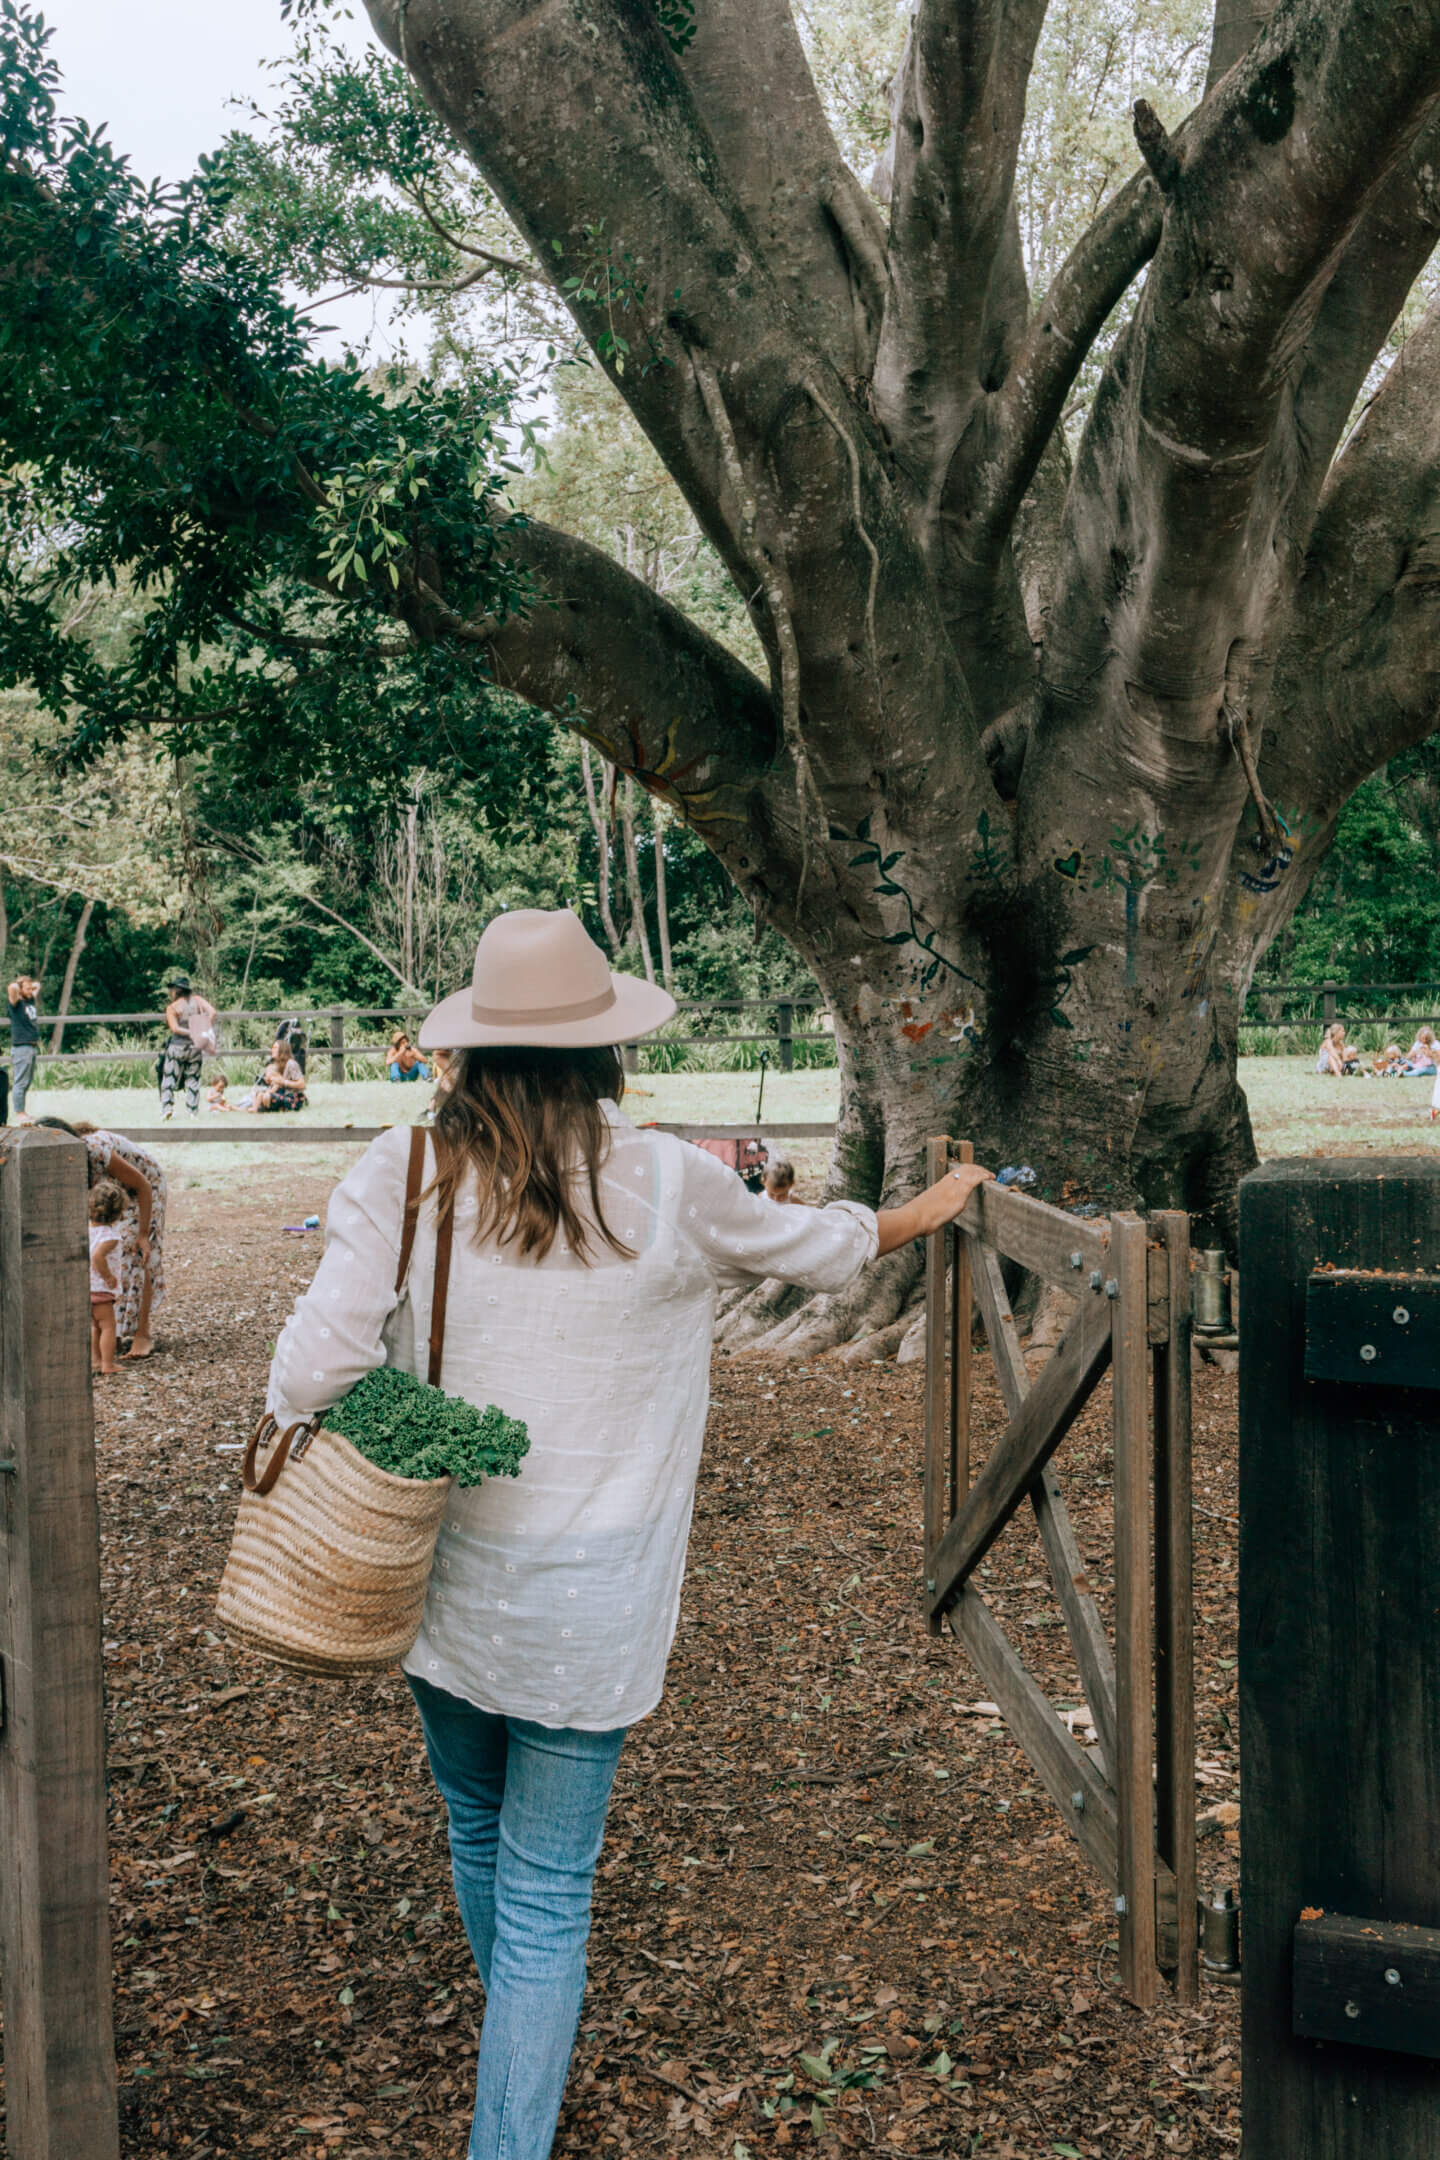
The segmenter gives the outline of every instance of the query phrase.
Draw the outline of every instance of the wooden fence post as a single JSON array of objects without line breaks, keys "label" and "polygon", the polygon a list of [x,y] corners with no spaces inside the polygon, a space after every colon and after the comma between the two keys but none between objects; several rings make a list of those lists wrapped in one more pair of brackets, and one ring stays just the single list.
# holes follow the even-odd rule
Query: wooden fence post
[{"label": "wooden fence post", "polygon": [[1111,1276],[1105,1291],[1112,1300],[1115,1570],[1114,1607],[1117,1751],[1112,1777],[1118,1812],[1118,1932],[1121,1982],[1131,2001],[1145,2008],[1157,1999],[1153,1735],[1152,1596],[1150,1507],[1151,1471],[1148,1372],[1148,1270],[1146,1225],[1139,1216],[1123,1213],[1112,1217]]},{"label": "wooden fence post", "polygon": [[[953,1227],[949,1234],[951,1254],[949,1449],[949,1484],[948,1517],[953,1520],[968,1493],[970,1482],[971,1345],[974,1301],[970,1241],[962,1232]],[[975,1155],[972,1142],[960,1141],[952,1152],[961,1163],[972,1163]]]},{"label": "wooden fence post", "polygon": [[[945,1320],[946,1232],[943,1228],[925,1240],[925,1286],[926,1308],[925,1351],[923,1529],[924,1571],[928,1581],[931,1563],[947,1525],[947,1407],[945,1390],[946,1334]],[[926,1145],[926,1180],[929,1185],[945,1175],[951,1143],[947,1137],[931,1137]],[[935,1612],[929,1619],[929,1633],[939,1635],[943,1624],[942,1616]]]},{"label": "wooden fence post", "polygon": [[13,1134],[0,1151],[0,1703],[0,1981],[4,1995],[7,2139],[12,2160],[118,2160],[105,1796],[98,1534],[89,1353],[86,1156],[83,1143],[48,1129]]},{"label": "wooden fence post", "polygon": [[342,1010],[332,1010],[330,1017],[329,1035],[330,1053],[330,1077],[332,1084],[343,1084],[345,1078],[344,1015]]},{"label": "wooden fence post", "polygon": [[793,1031],[794,1015],[794,1000],[786,995],[778,999],[776,1009],[777,1015],[778,1061],[780,1071],[788,1073],[794,1070]]},{"label": "wooden fence post", "polygon": [[1241,1184],[1239,1659],[1243,1830],[1241,1941],[1245,2160],[1435,2160],[1440,2141],[1440,1594],[1440,1160],[1389,1158],[1273,1161]]},{"label": "wooden fence post", "polygon": [[1328,1028],[1337,1018],[1337,998],[1338,984],[1333,980],[1326,980],[1321,984],[1323,1025]]},{"label": "wooden fence post", "polygon": [[1189,1218],[1183,1211],[1159,1211],[1149,1219],[1159,1238],[1166,1295],[1166,1335],[1153,1348],[1155,1463],[1155,1679],[1157,1851],[1175,1877],[1176,1905],[1174,1986],[1177,2002],[1190,2005],[1199,1998],[1196,1896],[1195,1729],[1193,1682],[1193,1557]]}]

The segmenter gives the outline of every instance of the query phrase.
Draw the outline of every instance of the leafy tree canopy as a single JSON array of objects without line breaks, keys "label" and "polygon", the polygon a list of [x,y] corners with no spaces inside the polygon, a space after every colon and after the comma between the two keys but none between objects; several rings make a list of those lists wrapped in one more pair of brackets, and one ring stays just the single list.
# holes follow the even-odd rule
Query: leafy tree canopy
[{"label": "leafy tree canopy", "polygon": [[[504,549],[508,452],[528,431],[512,415],[518,380],[512,367],[468,367],[462,384],[396,366],[368,375],[353,358],[331,366],[311,352],[312,332],[253,241],[235,236],[236,163],[214,159],[180,186],[144,185],[94,128],[60,115],[49,28],[18,0],[0,1],[0,684],[33,683],[44,706],[67,724],[70,753],[86,759],[129,730],[161,728],[176,757],[202,752],[213,792],[318,789],[343,808],[395,789],[422,759],[479,784],[498,815],[548,757],[550,730],[526,705],[486,691],[481,638],[525,600],[525,580]],[[136,606],[124,651],[104,654],[66,619],[93,586],[126,584]]]}]

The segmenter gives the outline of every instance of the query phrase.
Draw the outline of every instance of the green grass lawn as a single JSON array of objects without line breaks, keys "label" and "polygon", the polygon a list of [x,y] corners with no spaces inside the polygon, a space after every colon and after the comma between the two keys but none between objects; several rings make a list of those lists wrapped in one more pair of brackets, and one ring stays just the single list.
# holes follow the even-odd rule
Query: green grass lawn
[{"label": "green grass lawn", "polygon": [[[1310,1058],[1242,1059],[1239,1073],[1248,1097],[1260,1155],[1428,1152],[1440,1145],[1440,1125],[1429,1123],[1432,1080],[1334,1081],[1316,1076]],[[626,1089],[625,1108],[635,1122],[746,1123],[754,1119],[759,1076],[748,1073],[636,1075]],[[190,1144],[172,1158],[190,1180],[276,1170],[282,1162],[308,1168],[351,1160],[349,1149],[273,1148],[267,1138],[280,1120],[242,1113],[213,1118],[202,1110],[199,1124],[254,1134],[254,1139],[208,1147]],[[285,1124],[370,1126],[411,1122],[422,1113],[432,1094],[428,1085],[357,1081],[334,1086],[318,1075],[312,1084],[310,1109]],[[34,1115],[54,1114],[128,1129],[151,1128],[162,1146],[165,1132],[153,1088],[32,1090],[29,1106]],[[822,1070],[765,1077],[764,1124],[832,1120],[838,1101],[838,1073]],[[811,1142],[791,1150],[810,1175],[822,1165],[827,1144]]]},{"label": "green grass lawn", "polygon": [[1440,1123],[1430,1124],[1433,1078],[1335,1081],[1315,1074],[1312,1057],[1241,1059],[1239,1077],[1248,1097],[1257,1147],[1262,1158],[1308,1154],[1428,1153],[1440,1146]]},{"label": "green grass lawn", "polygon": [[[319,1074],[311,1078],[309,1109],[296,1115],[199,1112],[198,1125],[266,1133],[281,1124],[293,1128],[299,1124],[372,1126],[412,1122],[425,1111],[433,1093],[430,1084],[350,1081],[335,1086]],[[739,1123],[754,1119],[760,1075],[751,1073],[636,1075],[626,1084],[625,1109],[635,1121]],[[158,1094],[153,1088],[40,1088],[32,1089],[27,1106],[33,1116],[53,1115],[126,1129],[154,1127],[163,1136]],[[765,1076],[764,1121],[788,1117],[805,1123],[833,1119],[838,1102],[838,1073],[832,1069]],[[182,1127],[192,1123],[183,1107],[177,1108],[176,1123]]]}]

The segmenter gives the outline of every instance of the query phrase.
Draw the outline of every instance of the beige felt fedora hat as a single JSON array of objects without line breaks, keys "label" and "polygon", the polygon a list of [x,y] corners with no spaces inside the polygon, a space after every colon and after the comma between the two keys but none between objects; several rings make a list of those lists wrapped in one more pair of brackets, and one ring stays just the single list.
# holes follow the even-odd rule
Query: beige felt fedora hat
[{"label": "beige felt fedora hat", "polygon": [[612,1045],[634,1040],[663,1025],[676,1011],[675,1000],[664,990],[639,979],[613,972],[573,911],[524,909],[503,913],[490,922],[479,939],[471,985],[443,1000],[424,1020],[417,1040],[422,1049],[515,1045],[572,1048]]}]

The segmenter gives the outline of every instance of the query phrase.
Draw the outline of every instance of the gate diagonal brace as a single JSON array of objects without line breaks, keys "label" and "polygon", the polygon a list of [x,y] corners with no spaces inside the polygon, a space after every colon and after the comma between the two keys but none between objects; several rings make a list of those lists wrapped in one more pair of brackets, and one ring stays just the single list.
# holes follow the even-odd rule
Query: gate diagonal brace
[{"label": "gate diagonal brace", "polygon": [[[1047,1466],[1029,1490],[1055,1591],[1062,1609],[1070,1642],[1106,1765],[1116,1761],[1115,1666],[1098,1605],[1088,1589],[1084,1564],[1053,1466]],[[990,1344],[997,1378],[1010,1417],[1016,1416],[1031,1387],[997,1254],[990,1247],[978,1245],[973,1256],[973,1284]]]},{"label": "gate diagonal brace", "polygon": [[928,1564],[929,1613],[941,1613],[952,1603],[968,1577],[1001,1534],[1045,1468],[1106,1370],[1111,1354],[1110,1308],[1101,1298],[1088,1298],[1080,1305],[1061,1342],[1011,1420]]}]

